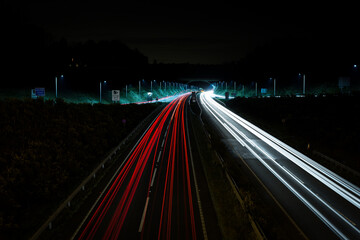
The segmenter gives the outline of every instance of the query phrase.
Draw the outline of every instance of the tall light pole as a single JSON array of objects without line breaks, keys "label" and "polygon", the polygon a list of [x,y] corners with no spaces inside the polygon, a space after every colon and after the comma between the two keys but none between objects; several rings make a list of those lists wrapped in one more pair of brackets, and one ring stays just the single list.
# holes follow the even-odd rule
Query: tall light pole
[{"label": "tall light pole", "polygon": [[274,77],[274,98],[276,95],[276,79]]},{"label": "tall light pole", "polygon": [[256,98],[257,96],[257,82],[255,82],[255,88]]},{"label": "tall light pole", "polygon": [[56,97],[57,99],[57,75],[55,78],[55,87]]},{"label": "tall light pole", "polygon": [[141,81],[139,81],[139,96],[140,98],[141,86]]},{"label": "tall light pole", "polygon": [[[100,101],[99,101],[101,104],[102,100],[102,82],[101,80],[100,83]],[[102,81],[105,83],[103,84],[106,84],[106,81]]]},{"label": "tall light pole", "polygon": [[305,96],[305,74],[303,74],[303,93]]},{"label": "tall light pole", "polygon": [[100,80],[100,98],[99,102],[101,103],[102,93],[102,83]]},{"label": "tall light pole", "polygon": [[[58,96],[58,78],[59,77],[55,76],[55,93],[56,99]],[[64,77],[61,73],[60,78],[60,80],[63,80]]]}]

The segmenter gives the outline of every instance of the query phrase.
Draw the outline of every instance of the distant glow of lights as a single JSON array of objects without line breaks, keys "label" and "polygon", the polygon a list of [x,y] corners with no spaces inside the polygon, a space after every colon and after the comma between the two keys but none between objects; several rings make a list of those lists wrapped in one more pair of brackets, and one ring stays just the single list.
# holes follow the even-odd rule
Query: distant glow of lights
[{"label": "distant glow of lights", "polygon": [[[210,95],[212,98],[216,98],[225,99],[225,96],[221,95],[215,94],[213,90],[208,91],[206,93]],[[228,97],[232,99],[233,98],[235,97]]]}]

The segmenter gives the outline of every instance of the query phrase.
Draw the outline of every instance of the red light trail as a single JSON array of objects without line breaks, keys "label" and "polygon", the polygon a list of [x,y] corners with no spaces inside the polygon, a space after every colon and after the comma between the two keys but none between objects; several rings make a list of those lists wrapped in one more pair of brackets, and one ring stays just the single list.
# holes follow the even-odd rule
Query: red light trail
[{"label": "red light trail", "polygon": [[[142,239],[197,239],[193,199],[192,180],[190,176],[190,169],[188,153],[185,118],[185,111],[186,103],[190,93],[181,96],[169,103],[154,121],[132,152],[101,197],[98,201],[83,225],[79,228],[78,239],[118,239],[122,237],[135,236]],[[137,223],[136,230],[132,227],[133,223]]]}]

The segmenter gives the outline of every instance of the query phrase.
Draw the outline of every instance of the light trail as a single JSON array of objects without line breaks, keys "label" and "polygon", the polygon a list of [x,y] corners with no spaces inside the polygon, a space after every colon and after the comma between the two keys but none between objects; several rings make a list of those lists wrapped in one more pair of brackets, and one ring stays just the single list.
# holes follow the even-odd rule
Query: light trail
[{"label": "light trail", "polygon": [[[185,131],[184,114],[186,101],[191,93],[186,93],[168,104],[154,121],[115,174],[111,181],[96,202],[75,234],[78,239],[117,239],[128,234],[140,238],[175,239],[182,235],[187,239],[196,239],[195,216],[192,195],[192,182],[190,176],[188,153]],[[136,231],[132,233],[123,233],[124,226],[129,218],[134,220],[129,212],[135,201],[141,203],[138,196],[145,197],[138,223]]]},{"label": "light trail", "polygon": [[[79,239],[83,239],[87,235],[86,239],[92,239],[94,236],[99,226],[109,209],[114,200],[115,196],[118,194],[119,190],[128,174],[135,163],[138,158],[139,160],[136,165],[134,174],[131,176],[141,176],[140,171],[143,167],[145,158],[144,154],[148,154],[149,146],[153,146],[155,140],[158,136],[160,132],[156,126],[164,126],[164,120],[169,115],[170,111],[175,105],[175,103],[168,105],[160,115],[160,118],[157,119],[142,139],[133,153],[126,162],[124,166],[118,175],[116,179],[101,202],[79,238]],[[121,203],[117,209],[117,213],[113,216],[117,218],[122,211],[122,208],[124,207],[124,203],[128,198],[131,202],[132,199],[129,199],[129,192],[131,188],[136,189],[137,185],[134,187],[134,178],[131,178],[130,183],[126,189],[125,193],[122,198]],[[106,235],[109,239],[111,234],[113,231],[116,219],[113,219],[107,231]],[[123,215],[125,217],[127,212],[124,212]],[[118,231],[120,231],[122,224],[121,224]],[[159,119],[163,119],[161,122]],[[144,146],[148,146],[147,148]]]},{"label": "light trail", "polygon": [[[202,93],[200,96],[201,103],[214,118],[218,122],[243,146],[257,159],[261,162],[263,166],[267,169],[281,182],[302,202],[317,216],[339,237],[343,239],[348,239],[347,234],[337,226],[335,222],[339,221],[345,223],[346,226],[354,231],[355,235],[360,236],[360,231],[353,221],[344,216],[339,211],[324,200],[323,197],[311,190],[300,178],[283,166],[279,164],[275,156],[270,155],[263,147],[252,140],[243,132],[239,129],[244,129],[258,138],[268,145],[272,149],[279,153],[295,164],[311,176],[339,195],[358,209],[360,208],[360,192],[359,188],[341,177],[334,173],[270,135],[224,107],[211,98],[215,96],[211,93]],[[321,209],[317,207],[306,197],[301,194],[292,183],[287,180],[281,175],[286,172],[286,178],[289,178],[296,182],[298,186],[301,186],[303,191],[307,192],[312,198],[317,200],[316,206],[322,205]],[[334,221],[333,218],[329,219],[329,214],[322,209],[328,209],[338,220]],[[257,152],[263,154],[268,159],[272,161],[268,163]],[[280,174],[277,169],[281,169],[282,173]]]},{"label": "light trail", "polygon": [[[167,162],[165,184],[162,201],[160,223],[158,231],[158,239],[172,239],[171,233],[174,228],[172,223],[173,209],[173,205],[174,201],[179,202],[181,201],[184,205],[185,209],[189,214],[190,220],[188,223],[186,218],[184,224],[191,228],[191,234],[186,238],[196,239],[195,221],[191,188],[191,186],[188,153],[186,141],[184,117],[185,105],[188,96],[181,98],[179,104],[173,113],[171,118],[172,124],[169,125],[170,127],[171,136],[170,141],[166,141],[170,149],[169,155],[166,160]],[[177,192],[181,191],[180,190],[178,185],[180,185],[183,192],[183,200],[178,199],[174,199],[174,189],[178,189]],[[179,171],[181,171],[183,183],[179,183],[178,178]],[[177,173],[175,170],[176,167]]]},{"label": "light trail", "polygon": [[[356,186],[334,173],[297,151],[274,137],[237,115],[232,112],[216,102],[208,95],[205,92],[201,97],[202,102],[207,104],[207,106],[215,106],[220,112],[215,113],[218,115],[225,115],[242,126],[265,142],[306,171],[310,173],[314,177],[325,184],[330,188],[338,193],[352,203],[358,208],[360,209],[360,188]],[[212,107],[213,112],[215,107]],[[222,119],[224,122],[225,120],[223,117]]]}]

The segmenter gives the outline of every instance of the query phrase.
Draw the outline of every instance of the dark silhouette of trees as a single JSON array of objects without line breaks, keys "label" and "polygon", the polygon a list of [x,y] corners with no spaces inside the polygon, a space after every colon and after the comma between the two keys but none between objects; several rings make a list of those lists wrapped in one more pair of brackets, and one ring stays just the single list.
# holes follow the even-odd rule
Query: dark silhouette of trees
[{"label": "dark silhouette of trees", "polygon": [[90,86],[94,83],[103,80],[109,80],[113,79],[117,82],[121,82],[125,79],[137,79],[143,75],[143,72],[148,62],[147,58],[137,50],[132,50],[124,44],[117,40],[96,42],[90,40],[84,43],[68,43],[65,39],[57,40],[50,34],[43,29],[34,25],[23,23],[19,20],[12,18],[10,13],[1,17],[1,31],[0,48],[2,53],[0,57],[1,61],[1,87],[13,87],[20,88],[41,86],[54,88],[54,77],[63,74],[69,77],[69,87],[79,87]]},{"label": "dark silhouette of trees", "polygon": [[243,59],[238,62],[238,66],[239,74],[241,78],[259,82],[264,81],[271,77],[276,77],[279,82],[283,86],[288,86],[294,84],[294,79],[297,73],[306,73],[311,79],[311,83],[319,84],[324,83],[331,83],[336,84],[340,76],[350,76],[352,72],[352,66],[358,62],[358,57],[360,49],[355,39],[349,39],[339,35],[329,36],[322,36],[303,36],[282,38],[275,40],[257,48],[249,54]]}]

